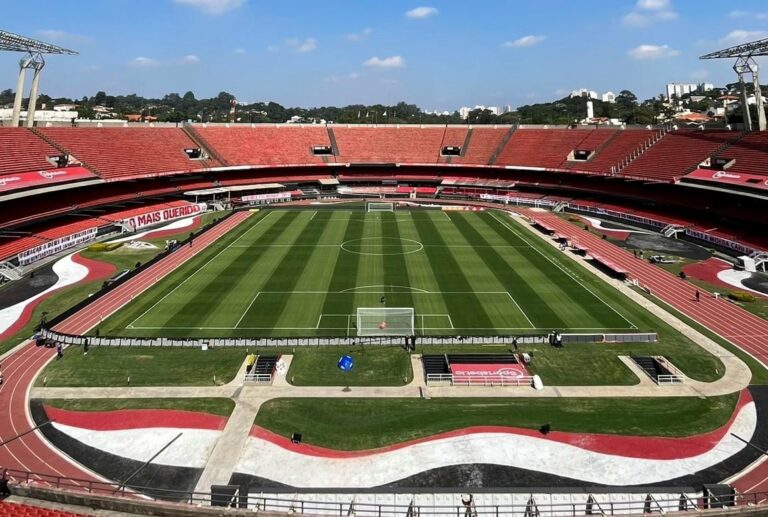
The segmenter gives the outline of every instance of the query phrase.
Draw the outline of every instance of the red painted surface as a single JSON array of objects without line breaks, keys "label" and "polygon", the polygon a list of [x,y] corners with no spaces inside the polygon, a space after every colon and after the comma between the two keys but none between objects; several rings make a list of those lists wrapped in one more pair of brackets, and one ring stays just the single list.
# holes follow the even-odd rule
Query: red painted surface
[{"label": "red painted surface", "polygon": [[[162,259],[56,327],[60,332],[84,333],[99,322],[100,318],[110,315],[166,275],[205,249],[248,217],[251,213],[243,212],[233,216],[196,239],[192,247],[185,246]],[[28,392],[38,374],[49,360],[55,356],[55,350],[37,347],[32,343],[27,343],[3,360],[4,383],[0,387],[0,441],[5,441],[29,430],[34,425],[28,414]],[[0,448],[0,467],[38,473],[49,476],[58,476],[81,480],[74,485],[87,488],[88,481],[100,481],[98,476],[52,447],[38,431],[27,435]]]},{"label": "red painted surface", "polygon": [[511,434],[538,438],[544,440],[560,442],[594,452],[625,457],[670,460],[691,457],[707,452],[715,446],[729,430],[740,410],[753,400],[748,391],[744,390],[740,394],[736,409],[727,423],[718,429],[707,433],[684,438],[672,438],[572,433],[553,431],[545,436],[536,430],[501,426],[478,426],[460,429],[380,448],[357,451],[342,451],[300,443],[295,445],[289,438],[278,435],[258,426],[252,428],[250,436],[268,441],[284,449],[310,456],[340,459],[356,458],[375,455],[406,448],[438,440],[481,433]]},{"label": "red painted surface", "polygon": [[10,327],[0,334],[0,340],[10,337],[24,327],[29,321],[36,307],[42,302],[63,288],[68,288],[72,286],[108,278],[114,274],[116,270],[115,266],[111,264],[85,258],[78,253],[71,257],[73,261],[88,268],[88,273],[86,277],[77,283],[54,290],[50,291],[27,305],[16,321]]},{"label": "red painted surface", "polygon": [[[739,287],[729,284],[719,279],[717,275],[722,271],[732,269],[732,265],[725,261],[715,258],[710,258],[704,261],[684,266],[682,270],[689,277],[704,281],[730,291],[739,289]],[[761,294],[749,291],[757,296]]]},{"label": "red painted surface", "polygon": [[455,378],[462,379],[469,377],[480,377],[488,379],[490,381],[501,381],[504,379],[512,379],[529,375],[524,366],[520,364],[451,364],[450,369]]},{"label": "red painted surface", "polygon": [[65,425],[98,431],[106,431],[132,429],[159,428],[200,429],[209,430],[222,430],[228,421],[226,417],[203,413],[189,411],[145,409],[136,410],[94,411],[71,411],[44,405],[45,411],[49,418],[57,423]]}]

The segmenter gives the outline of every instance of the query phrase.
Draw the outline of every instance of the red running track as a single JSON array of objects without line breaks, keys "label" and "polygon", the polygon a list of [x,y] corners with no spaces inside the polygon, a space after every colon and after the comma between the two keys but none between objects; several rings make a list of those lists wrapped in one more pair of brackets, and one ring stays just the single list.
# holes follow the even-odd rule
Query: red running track
[{"label": "red running track", "polygon": [[[629,277],[638,281],[641,286],[649,288],[654,296],[748,352],[764,365],[768,365],[768,322],[729,302],[722,299],[716,299],[708,292],[701,290],[701,297],[698,303],[695,298],[696,287],[661,268],[635,257],[632,253],[609,242],[566,221],[554,214],[523,209],[518,211],[532,219],[543,222],[563,236],[578,242],[580,246],[609,260],[629,272]],[[768,491],[768,462],[764,462],[732,483],[740,493],[760,491]]]},{"label": "red running track", "polygon": [[[163,277],[205,249],[212,243],[238,225],[249,216],[251,212],[239,212],[195,239],[192,246],[184,246],[156,263],[55,327],[59,332],[84,333],[147,289]],[[5,381],[0,387],[0,443],[30,429],[34,426],[28,412],[28,395],[36,376],[55,354],[55,350],[37,347],[33,342],[22,346],[3,360],[2,367]],[[103,481],[94,473],[65,456],[46,441],[39,432],[33,432],[0,448],[0,467],[37,473],[48,476],[57,476],[89,481]]]}]

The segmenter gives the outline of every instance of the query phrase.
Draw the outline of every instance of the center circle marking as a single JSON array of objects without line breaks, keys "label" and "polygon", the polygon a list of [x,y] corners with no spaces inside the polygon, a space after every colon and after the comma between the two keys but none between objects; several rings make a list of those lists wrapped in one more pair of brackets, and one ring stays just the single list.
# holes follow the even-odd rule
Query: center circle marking
[{"label": "center circle marking", "polygon": [[[354,254],[374,256],[405,255],[420,252],[424,247],[422,243],[418,241],[404,238],[381,237],[370,237],[366,238],[355,239],[343,242],[340,246],[343,250]],[[387,247],[394,247],[396,245],[402,247],[402,250],[391,252],[386,251]]]}]

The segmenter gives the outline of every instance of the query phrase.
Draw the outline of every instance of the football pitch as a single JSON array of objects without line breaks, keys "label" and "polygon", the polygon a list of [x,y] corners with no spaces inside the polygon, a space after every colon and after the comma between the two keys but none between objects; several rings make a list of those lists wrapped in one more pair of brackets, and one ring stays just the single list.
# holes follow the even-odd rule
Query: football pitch
[{"label": "football pitch", "polygon": [[594,332],[646,330],[640,308],[531,233],[521,222],[499,211],[471,212],[424,210],[367,213],[362,209],[278,209],[258,211],[235,229],[100,325],[101,335],[186,337],[355,336],[357,308],[413,308],[416,335],[482,335],[539,334],[551,331]]}]

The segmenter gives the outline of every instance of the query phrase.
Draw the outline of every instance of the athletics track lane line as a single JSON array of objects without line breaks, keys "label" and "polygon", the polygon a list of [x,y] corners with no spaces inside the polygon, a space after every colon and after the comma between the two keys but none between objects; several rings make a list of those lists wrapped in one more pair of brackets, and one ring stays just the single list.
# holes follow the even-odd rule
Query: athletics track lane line
[{"label": "athletics track lane line", "polygon": [[[696,286],[687,283],[668,272],[631,255],[628,251],[608,243],[591,233],[580,229],[552,214],[528,213],[531,218],[544,220],[556,230],[572,239],[578,240],[579,244],[588,250],[598,252],[623,267],[642,284],[651,288],[651,294],[732,342],[749,353],[764,365],[768,364],[765,347],[756,342],[760,338],[768,338],[768,322],[726,301],[705,295],[700,302],[696,302],[694,296]],[[741,494],[756,491],[768,491],[768,462],[761,457],[753,468],[746,470],[745,474],[730,481]]]},{"label": "athletics track lane line", "polygon": [[[4,370],[5,382],[0,388],[0,421],[7,422],[0,430],[0,439],[8,439],[35,426],[29,416],[28,395],[34,380],[45,365],[56,353],[51,349],[41,348],[30,342],[4,359]],[[0,449],[0,467],[34,472],[39,474],[79,479],[83,481],[104,482],[103,478],[79,464],[54,447],[37,431],[14,441]],[[131,290],[128,297],[120,296],[120,304],[110,304],[109,307],[113,312],[129,301],[138,293],[153,285],[157,279],[171,271],[206,248],[249,216],[250,212],[241,212],[232,216],[196,239],[192,247],[185,246],[160,261],[93,304],[97,304],[139,284],[140,291]],[[76,333],[79,325],[83,332],[92,326],[94,312],[99,315],[104,313],[90,310],[92,306],[88,306],[63,322]],[[141,277],[150,278],[149,282],[133,282]],[[84,318],[78,316],[84,313],[90,317]]]}]

